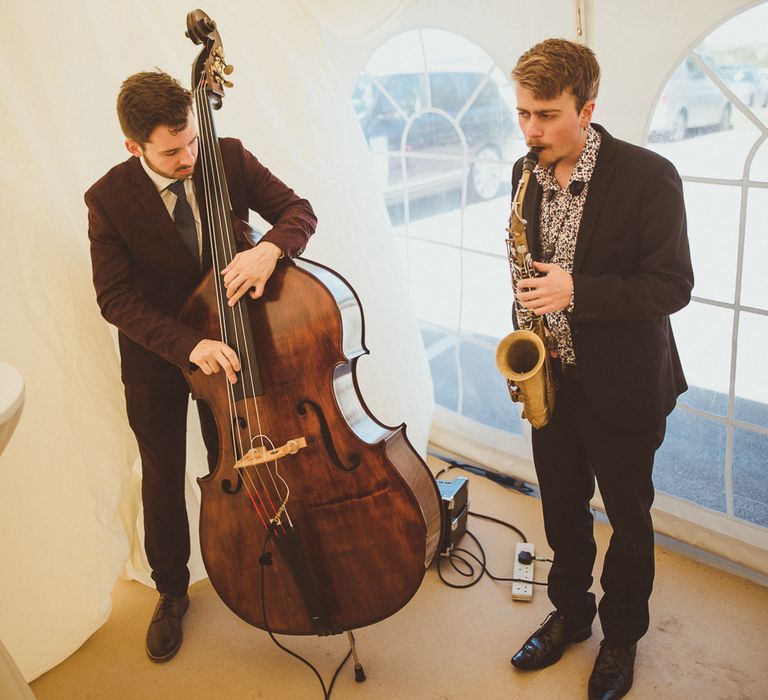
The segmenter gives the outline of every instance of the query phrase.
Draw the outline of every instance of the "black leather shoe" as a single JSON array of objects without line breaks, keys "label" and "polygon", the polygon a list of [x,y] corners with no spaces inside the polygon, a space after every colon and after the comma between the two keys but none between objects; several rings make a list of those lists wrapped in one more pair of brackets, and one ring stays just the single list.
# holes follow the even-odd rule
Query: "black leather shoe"
[{"label": "black leather shoe", "polygon": [[591,625],[576,629],[571,629],[565,616],[556,610],[547,617],[540,628],[535,631],[512,658],[511,663],[520,670],[533,670],[543,668],[555,663],[559,660],[568,644],[584,641],[592,635]]},{"label": "black leather shoe", "polygon": [[636,652],[636,644],[629,646],[620,646],[608,643],[603,640],[594,667],[589,680],[588,693],[589,700],[615,700],[624,696],[631,689],[633,682],[633,675]]},{"label": "black leather shoe", "polygon": [[182,618],[189,606],[189,599],[187,594],[179,597],[168,594],[161,594],[148,629],[146,639],[146,650],[148,655],[152,660],[160,662],[168,660],[177,652],[181,645],[183,637],[182,630]]}]

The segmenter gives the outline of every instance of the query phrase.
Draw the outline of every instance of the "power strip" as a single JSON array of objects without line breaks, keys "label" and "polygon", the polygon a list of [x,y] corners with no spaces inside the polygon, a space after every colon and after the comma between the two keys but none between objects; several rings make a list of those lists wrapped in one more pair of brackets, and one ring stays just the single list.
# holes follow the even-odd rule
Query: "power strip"
[{"label": "power strip", "polygon": [[[535,551],[533,543],[519,542],[516,546],[513,578],[528,581],[533,581],[534,571],[534,559]],[[527,583],[513,582],[512,589],[512,597],[514,600],[529,601],[533,599],[533,583]],[[529,552],[532,558],[531,564],[524,564],[519,561],[521,552]]]}]

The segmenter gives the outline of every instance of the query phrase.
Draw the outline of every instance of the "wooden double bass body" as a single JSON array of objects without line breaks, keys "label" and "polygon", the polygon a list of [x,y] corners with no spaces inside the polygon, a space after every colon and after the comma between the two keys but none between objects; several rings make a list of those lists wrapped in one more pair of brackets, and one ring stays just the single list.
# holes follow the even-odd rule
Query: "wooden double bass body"
[{"label": "wooden double bass body", "polygon": [[[280,260],[260,300],[243,297],[235,308],[237,316],[227,319],[215,263],[183,310],[179,321],[204,332],[207,338],[222,338],[237,351],[243,366],[237,385],[229,385],[221,372],[208,376],[199,371],[186,374],[194,397],[209,404],[218,428],[220,447],[216,468],[199,482],[201,490],[200,541],[205,568],[218,595],[239,617],[260,628],[286,634],[331,634],[372,624],[398,611],[414,595],[437,549],[441,531],[442,507],[434,478],[406,437],[404,426],[392,428],[379,423],[368,410],[356,384],[355,363],[365,353],[362,310],[353,289],[330,268],[302,259]],[[221,44],[213,22],[198,10],[188,16],[188,28],[205,48],[192,75],[209,70],[209,58]],[[205,127],[208,97],[197,105],[201,126],[200,159],[215,157],[218,145],[211,125]],[[216,227],[209,210],[217,206],[207,190],[208,226]],[[219,164],[201,163],[210,173],[223,172]],[[231,215],[227,212],[229,234],[232,238]],[[220,232],[210,231],[212,241]]]}]

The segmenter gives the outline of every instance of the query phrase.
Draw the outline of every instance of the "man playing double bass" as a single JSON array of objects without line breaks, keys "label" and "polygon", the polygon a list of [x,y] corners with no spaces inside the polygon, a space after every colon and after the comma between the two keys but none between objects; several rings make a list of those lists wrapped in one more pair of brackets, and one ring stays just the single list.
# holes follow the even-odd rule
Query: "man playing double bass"
[{"label": "man playing double bass", "polygon": [[[212,266],[203,206],[201,174],[197,170],[198,132],[190,93],[169,75],[159,71],[134,74],[123,82],[117,100],[117,112],[130,158],[111,169],[86,192],[94,286],[103,317],[118,328],[122,378],[129,422],[137,440],[142,464],[142,493],[146,553],[160,597],[147,632],[146,651],[154,661],[169,660],[183,642],[181,620],[188,607],[189,527],[185,502],[186,417],[190,390],[179,368],[198,368],[207,374],[223,371],[230,382],[235,383],[240,366],[236,352],[218,339],[210,338],[176,321],[182,306]],[[273,226],[253,248],[239,232],[239,252],[228,266],[212,273],[221,275],[230,306],[247,293],[254,299],[260,297],[280,257],[300,255],[315,229],[316,219],[311,206],[264,167],[237,139],[219,139],[233,214],[247,222],[249,209],[257,212]],[[218,454],[218,435],[210,410],[200,401],[197,407],[210,468],[215,466]]]},{"label": "man playing double bass", "polygon": [[[674,166],[659,155],[612,137],[603,127],[591,123],[601,70],[591,49],[562,39],[548,39],[522,54],[513,71],[520,125],[528,146],[540,150],[523,206],[523,217],[528,223],[528,242],[539,275],[517,282],[516,297],[523,306],[546,319],[557,356],[553,368],[561,383],[549,423],[532,431],[533,456],[540,487],[547,540],[554,553],[547,589],[555,610],[512,657],[512,665],[521,670],[541,669],[558,661],[568,645],[590,637],[594,617],[598,613],[604,637],[588,685],[588,698],[605,700],[623,697],[632,685],[636,645],[649,627],[649,602],[654,578],[654,533],[650,510],[654,495],[652,472],[655,453],[664,438],[666,417],[674,408],[677,396],[687,389],[668,316],[688,304],[693,284],[682,185]],[[596,550],[589,504],[597,481],[613,532],[600,580],[604,593],[598,607],[591,589]],[[521,179],[522,161],[513,170],[513,186]]]}]

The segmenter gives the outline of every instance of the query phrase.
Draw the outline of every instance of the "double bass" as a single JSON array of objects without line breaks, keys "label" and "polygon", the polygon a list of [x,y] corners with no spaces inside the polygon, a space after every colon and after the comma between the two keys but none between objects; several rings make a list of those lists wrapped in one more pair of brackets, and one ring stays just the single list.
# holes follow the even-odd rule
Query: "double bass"
[{"label": "double bass", "polygon": [[212,267],[184,306],[179,321],[227,344],[237,352],[242,367],[234,385],[219,373],[185,372],[194,399],[208,403],[216,422],[220,446],[216,467],[198,482],[201,490],[200,541],[204,564],[215,591],[234,613],[257,628],[288,635],[333,634],[369,625],[394,614],[414,596],[437,549],[441,530],[442,508],[435,480],[406,437],[405,426],[389,427],[376,420],[368,410],[358,388],[354,363],[367,352],[363,341],[364,321],[359,299],[349,284],[329,267],[301,258],[281,259],[258,300],[245,296],[229,308],[220,273],[238,251],[243,223],[233,217],[212,111],[220,107],[229,72],[216,24],[200,9],[187,15],[187,36],[203,47],[192,68],[192,85],[199,130],[198,168],[202,169],[203,193],[198,194],[211,243]]}]

